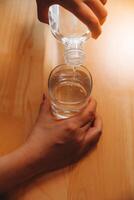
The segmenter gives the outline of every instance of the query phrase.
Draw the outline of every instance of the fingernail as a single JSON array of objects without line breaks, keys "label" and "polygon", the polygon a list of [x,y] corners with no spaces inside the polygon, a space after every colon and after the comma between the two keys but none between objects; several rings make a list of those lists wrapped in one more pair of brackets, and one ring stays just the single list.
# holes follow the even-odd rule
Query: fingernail
[{"label": "fingernail", "polygon": [[96,39],[100,36],[98,34],[94,33],[92,33],[92,38],[94,39]]},{"label": "fingernail", "polygon": [[43,94],[43,102],[45,99],[45,94]]}]

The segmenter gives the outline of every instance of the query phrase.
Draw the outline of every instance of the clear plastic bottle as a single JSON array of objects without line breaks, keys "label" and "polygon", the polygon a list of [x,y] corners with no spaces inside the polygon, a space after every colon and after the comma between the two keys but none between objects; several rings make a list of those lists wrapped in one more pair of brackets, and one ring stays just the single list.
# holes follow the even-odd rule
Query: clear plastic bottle
[{"label": "clear plastic bottle", "polygon": [[90,33],[89,30],[86,25],[85,25],[76,17],[73,14],[62,7],[56,4],[54,5],[52,5],[49,9],[49,26],[50,24],[52,34],[56,37],[55,38],[62,42],[65,48],[64,56],[65,60],[65,63],[70,65],[75,66],[83,64],[83,62],[85,55],[83,49],[83,43],[90,37]]}]

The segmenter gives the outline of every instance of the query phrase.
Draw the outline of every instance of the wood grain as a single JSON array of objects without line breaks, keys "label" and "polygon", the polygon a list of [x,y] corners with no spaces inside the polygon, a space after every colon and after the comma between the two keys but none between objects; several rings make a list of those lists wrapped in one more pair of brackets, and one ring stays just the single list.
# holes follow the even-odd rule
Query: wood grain
[{"label": "wood grain", "polygon": [[[18,188],[14,193],[8,195],[8,198],[13,200],[111,200],[134,200],[134,0],[109,0],[107,7],[109,12],[109,16],[103,29],[103,33],[97,41],[90,39],[85,46],[86,56],[85,64],[92,74],[94,82],[94,86],[92,95],[97,99],[98,105],[98,112],[103,118],[103,135],[97,147],[75,166],[37,178]],[[63,62],[63,48],[51,35],[47,25],[44,25],[38,22],[36,14],[36,5],[34,0],[29,1],[25,0],[1,0],[0,3],[0,154],[2,155],[12,151],[24,142],[34,123],[37,116],[43,93],[47,91],[47,81],[49,73],[53,67]]]}]

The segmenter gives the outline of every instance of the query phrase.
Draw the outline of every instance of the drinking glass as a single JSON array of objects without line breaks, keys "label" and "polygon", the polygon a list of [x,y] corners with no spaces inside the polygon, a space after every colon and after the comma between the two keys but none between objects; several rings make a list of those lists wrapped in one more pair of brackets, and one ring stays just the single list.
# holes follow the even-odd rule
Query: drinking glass
[{"label": "drinking glass", "polygon": [[88,103],[92,88],[93,83],[91,74],[90,73],[86,67],[82,66],[83,65],[74,67],[64,64],[56,67],[51,71],[48,82],[48,91],[50,99],[52,112],[55,117],[59,119],[62,119],[71,117],[82,111]]}]

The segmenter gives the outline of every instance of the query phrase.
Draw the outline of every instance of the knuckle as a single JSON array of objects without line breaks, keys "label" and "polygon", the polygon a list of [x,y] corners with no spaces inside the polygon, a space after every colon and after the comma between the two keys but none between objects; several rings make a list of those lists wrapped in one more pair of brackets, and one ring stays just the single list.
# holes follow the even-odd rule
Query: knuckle
[{"label": "knuckle", "polygon": [[92,120],[95,118],[95,111],[93,109],[92,111],[88,111],[88,112],[82,114],[80,119],[81,119],[82,122]]},{"label": "knuckle", "polygon": [[99,136],[101,135],[102,131],[102,129],[100,128],[96,128],[96,136],[100,137]]},{"label": "knuckle", "polygon": [[85,112],[82,112],[79,118],[80,121],[83,122],[88,118],[86,110]]},{"label": "knuckle", "polygon": [[83,142],[83,137],[82,137],[78,135],[75,139],[75,144],[76,142],[77,146],[81,147]]},{"label": "knuckle", "polygon": [[97,18],[98,17],[93,17],[90,19],[90,23],[96,28],[98,28],[100,26],[99,21]]},{"label": "knuckle", "polygon": [[105,7],[104,10],[102,14],[102,19],[106,19],[106,18],[108,14],[107,9]]},{"label": "knuckle", "polygon": [[72,122],[68,122],[66,125],[66,131],[69,132],[75,132],[77,129],[77,125],[76,124]]},{"label": "knuckle", "polygon": [[44,21],[43,17],[42,16],[39,11],[38,13],[38,20],[43,23]]},{"label": "knuckle", "polygon": [[44,23],[44,20],[42,18],[38,17],[38,20],[43,23]]},{"label": "knuckle", "polygon": [[97,107],[97,103],[96,100],[92,99],[91,103],[90,101],[89,113],[95,113]]}]

